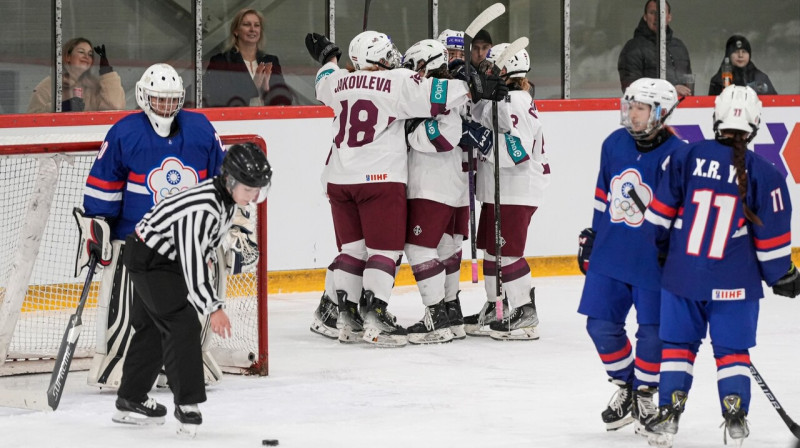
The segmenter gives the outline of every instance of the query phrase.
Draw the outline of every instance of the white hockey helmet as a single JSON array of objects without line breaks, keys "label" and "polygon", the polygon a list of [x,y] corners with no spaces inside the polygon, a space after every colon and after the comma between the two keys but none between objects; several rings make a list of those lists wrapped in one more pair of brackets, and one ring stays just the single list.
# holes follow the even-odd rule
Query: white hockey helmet
[{"label": "white hockey helmet", "polygon": [[430,71],[442,68],[447,69],[448,65],[448,51],[440,41],[432,39],[425,39],[414,44],[408,49],[403,57],[403,67],[415,71],[423,69],[426,77]]},{"label": "white hockey helmet", "polygon": [[[629,85],[620,101],[621,123],[635,139],[645,139],[661,129],[678,103],[678,96],[675,87],[665,79],[641,78]],[[640,131],[635,131],[629,115],[630,104],[634,102],[650,105],[650,115],[646,127]]]},{"label": "white hockey helmet", "polygon": [[155,132],[162,137],[167,137],[170,132],[172,122],[184,103],[185,95],[182,79],[171,65],[160,63],[153,65],[146,69],[140,80],[136,84],[136,99],[139,106],[147,115]]},{"label": "white hockey helmet", "polygon": [[713,129],[718,136],[722,130],[739,130],[750,134],[748,141],[752,140],[760,126],[762,103],[755,92],[751,87],[730,85],[719,94],[715,100],[715,107],[713,117]]},{"label": "white hockey helmet", "polygon": [[378,67],[386,69],[392,69],[400,66],[401,57],[399,52],[389,37],[385,34],[374,31],[364,31],[356,36],[351,42],[349,48],[349,56],[356,70],[361,70],[373,67]]},{"label": "white hockey helmet", "polygon": [[486,59],[496,66],[501,72],[505,67],[506,73],[502,77],[519,78],[524,78],[530,70],[530,58],[528,52],[523,48],[507,61],[499,61],[500,56],[510,44],[508,43],[500,43],[492,47],[487,54]]},{"label": "white hockey helmet", "polygon": [[438,37],[438,41],[442,43],[448,50],[457,50],[464,51],[464,32],[447,29],[442,31]]}]

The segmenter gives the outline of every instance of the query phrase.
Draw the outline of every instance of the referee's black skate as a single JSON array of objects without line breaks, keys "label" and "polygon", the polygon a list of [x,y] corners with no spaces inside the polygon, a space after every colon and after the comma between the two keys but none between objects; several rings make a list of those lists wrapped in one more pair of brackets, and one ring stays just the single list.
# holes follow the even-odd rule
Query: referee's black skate
[{"label": "referee's black skate", "polygon": [[612,397],[608,406],[601,414],[602,419],[606,426],[607,431],[614,431],[633,422],[633,417],[631,416],[633,397],[632,384],[623,382],[624,381],[613,379],[608,380],[619,387]]},{"label": "referee's black skate", "polygon": [[[464,317],[464,329],[466,334],[472,336],[488,336],[491,332],[489,325],[497,320],[496,315],[496,301],[487,301],[484,304],[482,309],[476,314],[467,316]],[[503,315],[505,316],[508,311],[508,303],[507,299],[503,299]]]},{"label": "referee's black skate", "polygon": [[456,299],[452,301],[446,301],[445,304],[447,315],[450,325],[450,329],[454,335],[454,339],[458,340],[467,338],[464,328],[464,318],[463,316],[459,297],[460,291],[456,294]]},{"label": "referee's black skate", "polygon": [[744,439],[749,436],[749,426],[746,417],[747,413],[742,408],[741,396],[733,394],[724,397],[722,401],[725,411],[723,415],[724,419],[722,426],[724,426],[724,441],[727,445],[727,438],[731,439],[735,446],[741,446]]},{"label": "referee's black skate", "polygon": [[446,308],[443,300],[433,305],[425,308],[423,319],[415,324],[407,328],[408,336],[408,342],[414,344],[429,344],[450,342],[455,338],[451,330]]},{"label": "referee's black skate", "polygon": [[402,327],[397,325],[394,318],[387,310],[388,304],[382,300],[375,297],[372,291],[368,290],[364,292],[367,305],[367,311],[364,321],[364,333],[363,340],[378,347],[400,347],[405,346],[408,342],[407,331]]},{"label": "referee's black skate", "polygon": [[337,319],[339,312],[338,306],[327,294],[323,292],[320,302],[314,313],[314,318],[309,329],[313,332],[332,339],[337,339],[339,335],[339,331],[336,326]]},{"label": "referee's black skate", "polygon": [[152,398],[148,398],[142,403],[118,397],[115,404],[117,411],[111,419],[117,423],[139,425],[160,425],[164,424],[164,418],[166,414],[166,407],[158,403]]},{"label": "referee's black skate", "polygon": [[494,322],[489,325],[490,331],[489,335],[492,339],[499,340],[538,340],[539,336],[537,327],[539,322],[534,300],[534,288],[531,288],[530,293],[531,302],[525,304],[516,308],[510,314],[504,314],[503,320]]},{"label": "referee's black skate", "polygon": [[341,290],[337,290],[337,294],[339,301],[338,309],[339,311],[336,323],[336,327],[338,330],[338,340],[342,343],[357,343],[363,340],[364,327],[363,329],[364,322],[360,312],[358,304],[347,300],[347,293]]},{"label": "referee's black skate", "polygon": [[190,404],[188,405],[176,405],[174,413],[175,418],[178,420],[179,424],[177,431],[178,435],[190,438],[194,438],[196,435],[197,429],[202,423],[202,415],[197,404]]}]

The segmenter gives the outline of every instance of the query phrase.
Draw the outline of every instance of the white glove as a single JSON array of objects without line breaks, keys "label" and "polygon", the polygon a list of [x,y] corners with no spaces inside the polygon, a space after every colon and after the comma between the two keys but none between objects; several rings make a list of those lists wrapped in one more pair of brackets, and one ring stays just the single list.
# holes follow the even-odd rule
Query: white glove
[{"label": "white glove", "polygon": [[75,276],[78,277],[83,267],[88,266],[92,254],[102,266],[108,266],[112,259],[112,247],[110,241],[110,228],[107,222],[103,218],[95,217],[97,218],[86,217],[83,210],[78,207],[74,207],[73,213],[79,228],[79,243],[76,260],[75,271]]},{"label": "white glove", "polygon": [[230,274],[234,275],[255,269],[259,256],[258,245],[254,238],[255,227],[254,216],[254,208],[251,204],[243,208],[237,205],[233,220],[233,224],[226,237],[223,243],[226,255],[226,263],[229,269]]}]

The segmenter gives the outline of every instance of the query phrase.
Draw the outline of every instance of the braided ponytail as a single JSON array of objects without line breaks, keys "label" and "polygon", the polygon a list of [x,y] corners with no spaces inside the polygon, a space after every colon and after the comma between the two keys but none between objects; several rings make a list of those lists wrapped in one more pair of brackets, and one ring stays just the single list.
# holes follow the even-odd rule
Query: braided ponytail
[{"label": "braided ponytail", "polygon": [[764,224],[759,217],[749,208],[746,202],[746,197],[748,184],[748,180],[745,163],[745,156],[747,149],[746,145],[747,141],[745,132],[737,131],[733,131],[733,143],[732,147],[733,149],[732,162],[736,170],[736,174],[738,183],[739,196],[741,200],[744,214],[747,220],[760,226]]}]

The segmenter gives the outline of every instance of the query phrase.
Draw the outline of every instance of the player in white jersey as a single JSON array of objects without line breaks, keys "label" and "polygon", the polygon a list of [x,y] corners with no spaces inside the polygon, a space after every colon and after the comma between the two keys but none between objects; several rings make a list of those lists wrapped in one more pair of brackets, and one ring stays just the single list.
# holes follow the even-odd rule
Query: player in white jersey
[{"label": "player in white jersey", "polygon": [[334,283],[344,294],[345,306],[339,311],[344,332],[350,324],[358,325],[360,318],[353,305],[358,303],[363,285],[366,307],[363,339],[367,342],[384,346],[401,346],[407,343],[407,332],[395,323],[386,310],[394,280],[396,265],[405,243],[407,162],[404,119],[433,117],[467,103],[469,93],[474,98],[495,98],[502,90],[499,80],[476,74],[476,80],[468,84],[463,81],[422,78],[415,72],[405,69],[391,70],[399,65],[400,56],[387,35],[373,31],[366,31],[356,36],[350,44],[349,54],[355,70],[338,69],[339,48],[319,34],[310,34],[305,38],[310,55],[323,64],[316,77],[316,98],[334,110],[334,142],[324,173],[328,182],[327,192],[330,201],[336,235],[341,247],[334,272]]},{"label": "player in white jersey", "polygon": [[[497,162],[490,153],[481,156],[476,183],[476,197],[482,204],[477,239],[477,246],[485,252],[483,268],[487,298],[487,302],[479,314],[465,317],[465,327],[468,335],[488,335],[496,339],[538,339],[536,328],[538,320],[534,302],[534,290],[531,286],[530,269],[523,255],[527,237],[527,230],[533,215],[543,199],[544,192],[550,181],[550,169],[544,150],[542,127],[534,102],[529,92],[531,83],[524,77],[531,68],[528,52],[522,49],[507,61],[500,61],[499,57],[508,44],[499,44],[492,47],[487,58],[500,72],[500,76],[506,80],[510,91],[510,101],[498,103],[498,116],[501,212],[502,226],[502,276],[504,295],[513,312],[505,313],[502,321],[496,321],[495,301],[497,274],[495,246],[495,222],[494,203],[495,191],[494,166]],[[472,107],[472,118],[486,127],[492,127],[491,102],[482,101]]]}]

